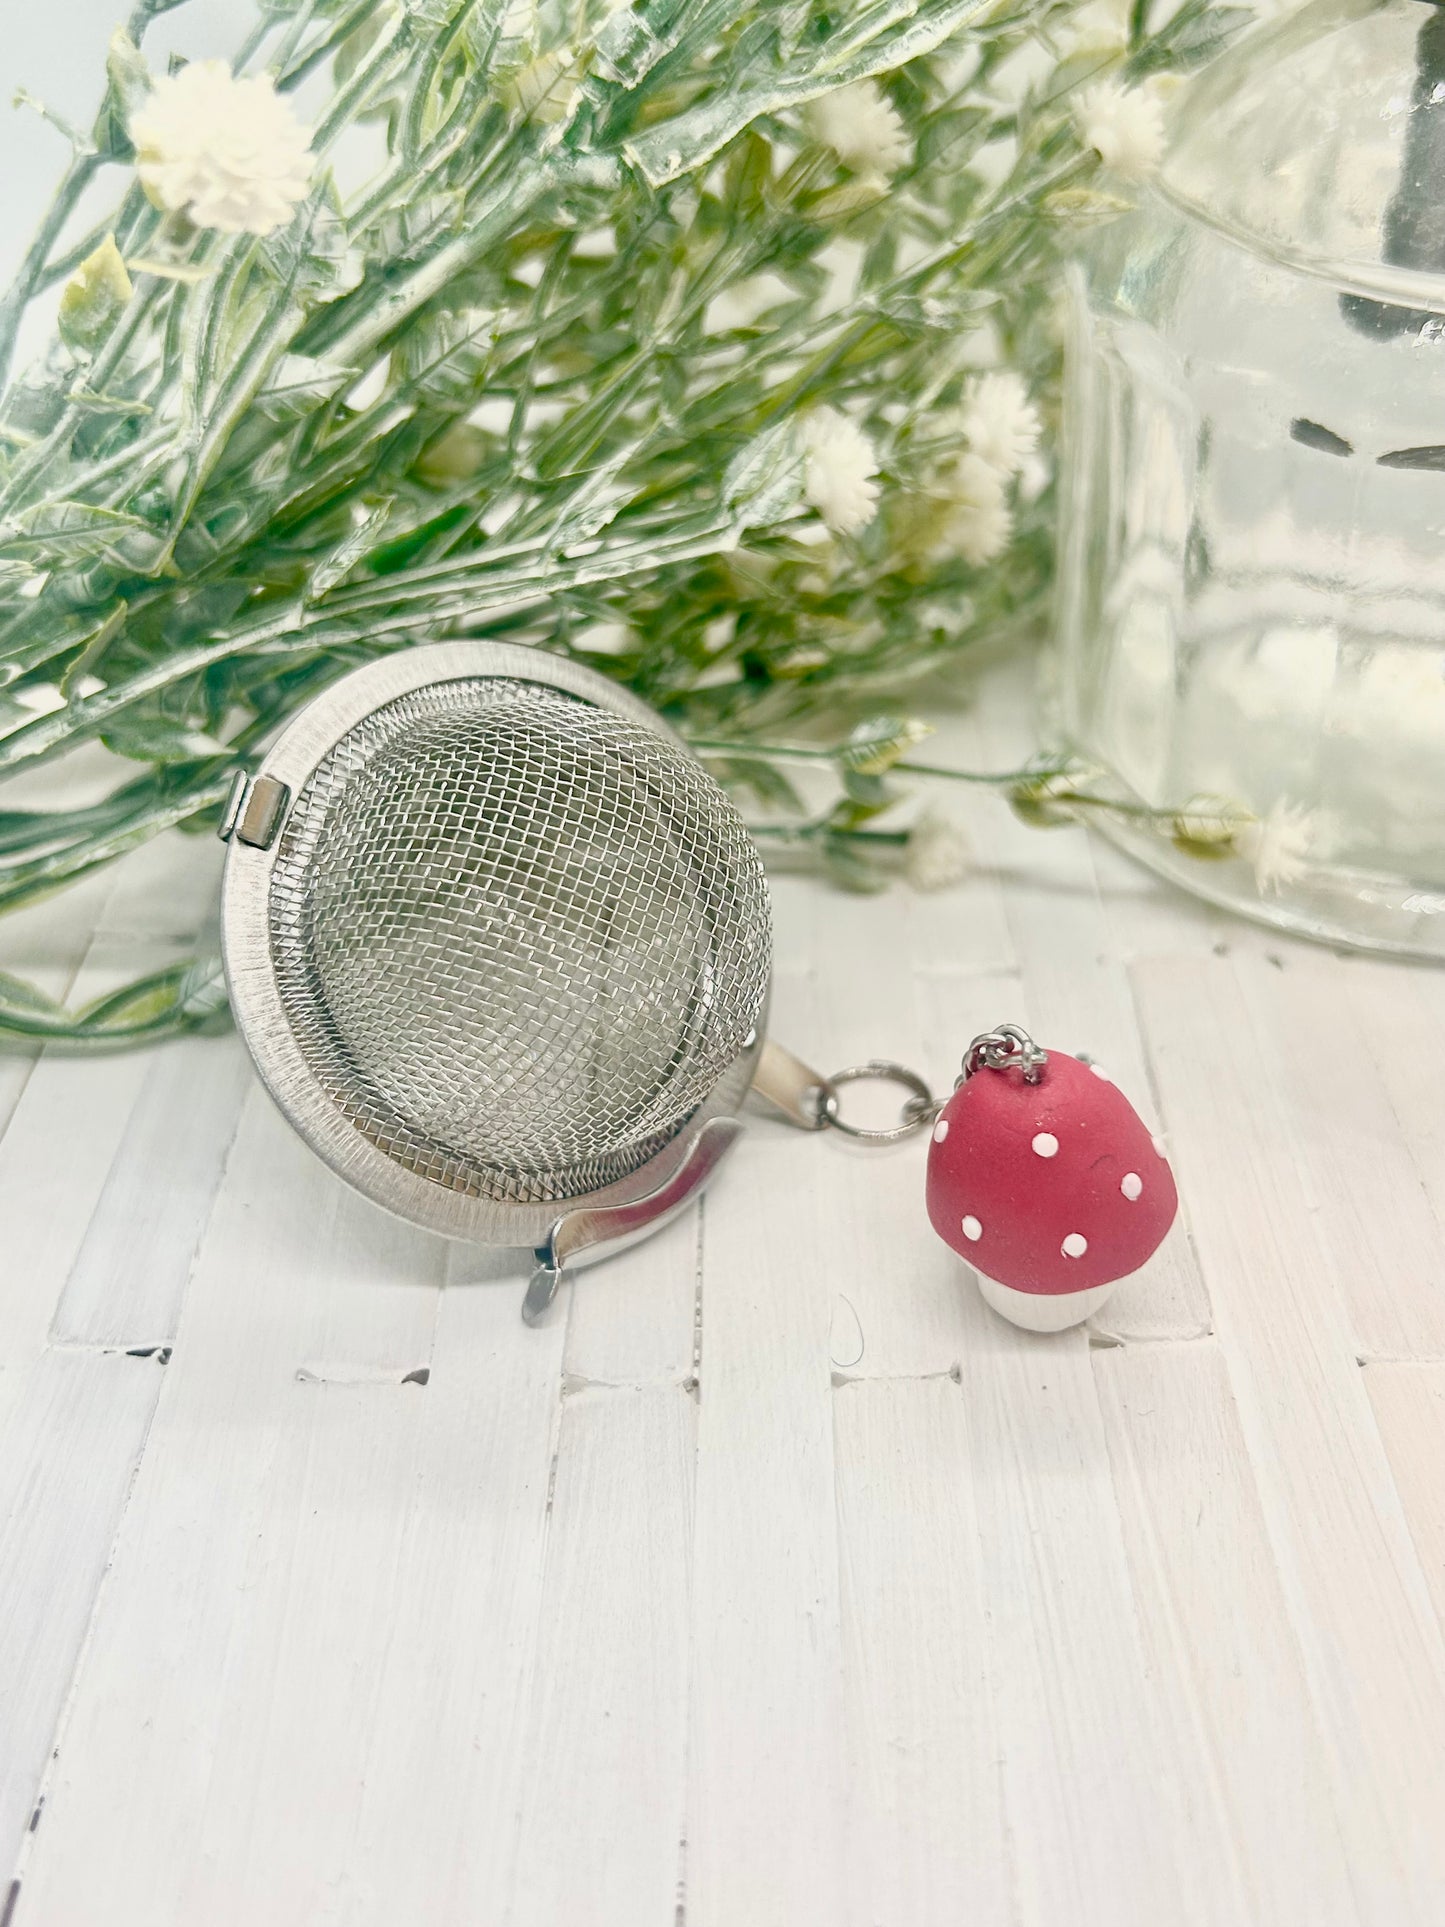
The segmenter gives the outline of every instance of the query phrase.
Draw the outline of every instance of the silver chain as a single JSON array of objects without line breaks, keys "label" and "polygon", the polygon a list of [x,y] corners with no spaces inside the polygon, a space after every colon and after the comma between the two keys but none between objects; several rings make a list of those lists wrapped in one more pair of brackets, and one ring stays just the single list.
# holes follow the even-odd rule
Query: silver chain
[{"label": "silver chain", "polygon": [[1024,1080],[1031,1084],[1039,1083],[1048,1055],[1021,1026],[1006,1022],[974,1038],[964,1054],[961,1076],[955,1084],[956,1088],[981,1069],[1003,1070],[1016,1063],[1021,1067]]}]

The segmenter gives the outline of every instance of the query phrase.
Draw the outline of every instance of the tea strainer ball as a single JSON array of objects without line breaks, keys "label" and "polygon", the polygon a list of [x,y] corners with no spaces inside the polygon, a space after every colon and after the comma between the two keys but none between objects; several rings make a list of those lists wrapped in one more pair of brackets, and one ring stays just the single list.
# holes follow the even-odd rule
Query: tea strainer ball
[{"label": "tea strainer ball", "polygon": [[770,910],[760,858],[728,799],[654,714],[622,690],[568,661],[516,646],[464,641],[417,648],[350,673],[315,701],[285,731],[253,777],[239,777],[226,814],[223,940],[235,1018],[269,1091],[305,1141],[366,1197],[425,1228],[487,1244],[535,1247],[541,1261],[526,1308],[535,1317],[551,1298],[560,1266],[630,1244],[683,1205],[730,1147],[761,1044],[770,981]]},{"label": "tea strainer ball", "polygon": [[[1037,1330],[1077,1322],[1111,1279],[1143,1262],[1174,1214],[1167,1165],[1143,1179],[1145,1126],[1094,1065],[1042,1051],[1014,1024],[973,1040],[954,1097],[941,1107],[915,1072],[879,1059],[823,1077],[763,1035],[771,973],[770,909],[760,857],[730,801],[652,712],[624,691],[566,660],[512,646],[460,641],[414,649],[346,675],[294,720],[254,774],[239,774],[224,817],[223,946],[235,1017],[265,1083],[304,1141],[367,1198],[430,1230],[491,1245],[532,1246],[538,1259],[522,1312],[533,1323],[551,1301],[564,1268],[608,1256],[657,1230],[699,1191],[743,1128],[737,1115],[751,1086],[800,1126],[889,1145],[933,1124],[927,1208],[940,1235],[977,1264],[990,1304]],[[841,1089],[879,1079],[907,1092],[898,1123],[880,1130],[844,1121]]]}]

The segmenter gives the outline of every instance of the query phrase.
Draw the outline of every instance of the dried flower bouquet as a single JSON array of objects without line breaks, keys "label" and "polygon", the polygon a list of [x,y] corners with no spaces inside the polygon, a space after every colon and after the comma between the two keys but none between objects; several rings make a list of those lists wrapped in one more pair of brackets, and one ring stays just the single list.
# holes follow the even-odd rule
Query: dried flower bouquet
[{"label": "dried flower bouquet", "polygon": [[[843,795],[810,815],[778,755],[755,740],[825,702],[894,690],[985,636],[1020,636],[1036,622],[1050,573],[1052,502],[1040,430],[1055,408],[1055,260],[1079,222],[1109,215],[1161,146],[1161,78],[1208,55],[1236,12],[1190,0],[1153,32],[1143,3],[973,0],[636,0],[629,6],[520,0],[267,0],[235,59],[151,70],[145,31],[175,0],[142,0],[109,49],[104,103],[69,166],[0,314],[0,380],[28,315],[54,315],[50,350],[11,379],[0,410],[0,774],[26,771],[97,739],[117,758],[114,789],[85,809],[0,811],[0,910],[31,902],[172,827],[209,829],[233,769],[326,681],[373,654],[444,634],[500,635],[573,654],[625,680],[705,745],[721,775],[759,796],[776,832],[813,846],[843,880],[868,884],[883,853],[912,839],[909,873],[934,884],[957,871],[958,849],[935,814],[907,833],[880,824],[916,730],[882,719],[822,752]],[[213,960],[198,959],[72,1014],[12,977],[0,979],[0,1031],[96,1043],[206,1023],[223,999]],[[1045,817],[1096,801],[1076,770],[1032,771],[1016,800]],[[77,211],[99,177],[116,183],[114,207],[86,232]]]}]

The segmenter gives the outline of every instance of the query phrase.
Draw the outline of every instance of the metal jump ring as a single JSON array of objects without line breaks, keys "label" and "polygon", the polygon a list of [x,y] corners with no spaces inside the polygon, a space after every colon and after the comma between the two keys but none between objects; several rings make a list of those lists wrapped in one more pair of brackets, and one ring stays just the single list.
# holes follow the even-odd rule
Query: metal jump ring
[{"label": "metal jump ring", "polygon": [[[875,1143],[890,1143],[908,1137],[931,1122],[939,1108],[928,1086],[920,1076],[906,1067],[890,1060],[871,1060],[864,1064],[847,1068],[820,1080],[818,1110],[819,1124],[828,1125],[855,1139]],[[904,1103],[900,1124],[879,1130],[850,1124],[841,1117],[838,1086],[852,1082],[871,1080],[890,1082],[901,1086],[913,1094]]]},{"label": "metal jump ring", "polygon": [[1038,1083],[1048,1055],[1020,1025],[1005,1023],[973,1039],[964,1054],[960,1084],[983,1068],[1002,1069],[1012,1064],[1020,1065],[1026,1083]]}]

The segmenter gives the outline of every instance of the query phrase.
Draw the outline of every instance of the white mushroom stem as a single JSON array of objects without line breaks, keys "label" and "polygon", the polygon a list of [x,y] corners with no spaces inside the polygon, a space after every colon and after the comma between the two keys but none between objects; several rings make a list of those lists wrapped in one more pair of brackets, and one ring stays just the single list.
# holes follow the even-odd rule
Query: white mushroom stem
[{"label": "white mushroom stem", "polygon": [[1007,1287],[977,1272],[977,1279],[982,1296],[990,1307],[1019,1328],[1042,1333],[1051,1333],[1068,1329],[1082,1322],[1103,1305],[1115,1288],[1115,1281],[1068,1293],[1030,1293]]}]

